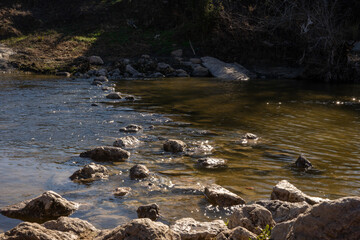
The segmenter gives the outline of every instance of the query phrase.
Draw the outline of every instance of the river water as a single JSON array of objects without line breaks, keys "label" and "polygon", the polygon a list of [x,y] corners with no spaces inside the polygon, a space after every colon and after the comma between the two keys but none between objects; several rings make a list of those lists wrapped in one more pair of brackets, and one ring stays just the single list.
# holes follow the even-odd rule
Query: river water
[{"label": "river water", "polygon": [[[136,210],[139,205],[156,202],[160,207],[161,221],[169,224],[182,217],[191,217],[203,221],[211,219],[226,219],[230,211],[211,207],[201,195],[180,194],[171,190],[174,185],[202,185],[217,183],[240,195],[248,202],[269,198],[273,185],[285,178],[309,195],[333,199],[345,196],[360,194],[360,85],[330,85],[288,80],[254,80],[246,82],[225,82],[215,79],[175,79],[116,81],[116,90],[136,96],[136,102],[108,100],[101,88],[90,85],[90,80],[72,80],[45,76],[15,75],[0,75],[0,208],[38,195],[47,190],[56,191],[64,197],[83,204],[72,216],[87,220],[99,228],[112,228],[136,217]],[[131,149],[131,157],[127,162],[115,163],[102,163],[115,173],[108,180],[82,184],[70,182],[69,175],[92,160],[77,157],[82,151],[101,145],[111,145],[115,139],[124,135],[118,129],[131,123],[142,125],[145,131],[135,134],[144,142],[137,148]],[[180,139],[188,143],[204,143],[215,147],[212,156],[228,160],[228,169],[204,170],[196,168],[197,157],[167,154],[161,150],[165,138]],[[145,164],[153,174],[150,187],[146,181],[129,180],[128,169],[136,163]],[[290,166],[302,152],[314,165],[314,171],[302,172]],[[21,221],[0,215],[0,232],[9,230]],[[262,138],[256,145],[241,144],[241,136],[248,132],[256,134]],[[132,187],[132,195],[121,198],[114,197],[112,191],[119,186]]]}]

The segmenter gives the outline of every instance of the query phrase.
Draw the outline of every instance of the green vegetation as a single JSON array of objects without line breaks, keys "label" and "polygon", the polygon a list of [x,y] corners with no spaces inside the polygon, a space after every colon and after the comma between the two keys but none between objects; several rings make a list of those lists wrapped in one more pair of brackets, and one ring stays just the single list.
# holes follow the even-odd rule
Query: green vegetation
[{"label": "green vegetation", "polygon": [[[267,226],[262,230],[262,233],[257,236],[256,240],[269,240],[271,235],[271,231],[272,229],[269,225],[265,225]],[[249,240],[251,240],[250,238]]]}]

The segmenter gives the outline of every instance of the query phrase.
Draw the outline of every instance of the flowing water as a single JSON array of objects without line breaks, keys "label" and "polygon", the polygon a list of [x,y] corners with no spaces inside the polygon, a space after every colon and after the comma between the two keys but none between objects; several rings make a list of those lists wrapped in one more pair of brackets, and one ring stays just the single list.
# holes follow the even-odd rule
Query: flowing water
[{"label": "flowing water", "polygon": [[[269,198],[273,185],[285,178],[309,195],[333,199],[345,196],[360,194],[360,85],[329,85],[287,80],[255,80],[247,82],[223,82],[216,79],[173,79],[116,81],[117,91],[136,95],[136,102],[108,100],[101,88],[90,85],[90,80],[68,80],[55,77],[2,75],[0,81],[0,208],[38,195],[47,190],[56,191],[64,197],[82,204],[79,210],[72,215],[89,221],[99,228],[112,228],[136,217],[136,210],[139,205],[156,202],[160,207],[161,221],[169,224],[182,217],[192,217],[198,220],[225,219],[231,211],[212,207],[201,195],[182,194],[171,190],[176,186],[217,183],[242,196],[247,202]],[[131,158],[125,162],[113,163],[107,162],[103,163],[115,173],[106,181],[97,181],[86,184],[73,183],[69,178],[71,174],[92,160],[77,157],[82,151],[101,145],[111,145],[116,138],[126,135],[118,129],[132,123],[143,125],[144,131],[134,134],[144,142],[137,148],[131,149]],[[228,168],[215,170],[203,170],[196,167],[197,157],[167,154],[162,151],[162,144],[166,138],[180,139],[190,144],[204,143],[215,147],[211,156],[228,159]],[[145,164],[153,174],[149,181],[129,180],[128,169],[136,163]],[[306,172],[298,171],[290,166],[302,152],[314,164],[314,170]],[[256,145],[241,144],[241,136],[248,131],[262,137]],[[21,221],[0,216],[0,231],[7,231]],[[112,191],[119,186],[132,187],[132,195],[121,198],[114,197]]]}]

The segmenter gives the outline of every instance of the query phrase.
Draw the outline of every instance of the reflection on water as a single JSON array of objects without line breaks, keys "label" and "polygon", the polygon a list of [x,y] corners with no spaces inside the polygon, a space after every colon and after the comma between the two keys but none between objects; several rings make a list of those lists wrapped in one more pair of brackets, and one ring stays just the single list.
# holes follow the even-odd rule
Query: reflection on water
[{"label": "reflection on water", "polygon": [[[99,228],[112,228],[135,217],[138,205],[155,202],[159,204],[163,222],[169,223],[179,218],[191,216],[199,220],[226,218],[230,210],[220,210],[208,205],[203,196],[172,191],[173,186],[197,184],[217,183],[239,194],[247,201],[269,198],[273,185],[285,178],[309,195],[332,198],[360,194],[360,85],[316,85],[294,81],[271,81],[267,80],[233,83],[227,83],[212,79],[177,79],[117,81],[117,91],[133,94],[142,99],[134,102],[118,102],[103,98],[107,94],[95,86],[91,86],[89,80],[71,80],[34,76],[0,76],[0,183],[0,207],[39,195],[45,190],[54,190],[68,199],[82,203],[81,209],[72,216],[88,220]],[[122,172],[105,181],[82,184],[73,183],[67,177],[90,160],[77,157],[79,153],[94,146],[109,145],[118,137],[123,136],[118,130],[132,122],[143,126],[145,131],[136,134],[144,143],[132,150],[130,160],[124,163],[104,163],[110,169]],[[206,143],[214,147],[213,156],[228,160],[228,169],[202,170],[196,167],[197,157],[165,154],[161,149],[163,138],[174,138],[183,140],[188,143]],[[135,163],[144,163],[154,173],[149,181],[131,181],[128,176],[128,169]],[[304,173],[295,170],[289,166],[301,152],[315,165],[315,171]],[[260,136],[262,140],[256,145],[242,145],[240,139],[245,132],[251,132]],[[132,195],[122,198],[115,198],[111,192],[118,186],[132,187]],[[15,226],[20,221],[0,216],[0,231],[5,231]],[[91,106],[95,101],[99,106]]]}]

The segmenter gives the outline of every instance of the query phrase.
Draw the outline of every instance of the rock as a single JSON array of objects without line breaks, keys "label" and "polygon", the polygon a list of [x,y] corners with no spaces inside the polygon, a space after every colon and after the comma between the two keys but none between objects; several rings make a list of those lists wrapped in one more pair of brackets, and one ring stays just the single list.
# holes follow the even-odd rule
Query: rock
[{"label": "rock", "polygon": [[130,152],[127,151],[117,147],[100,146],[82,153],[81,152],[80,157],[85,157],[90,158],[94,160],[101,161],[124,161],[130,157]]},{"label": "rock", "polygon": [[88,58],[89,63],[95,65],[103,65],[104,63],[104,61],[100,58],[102,57],[96,56],[92,56]]},{"label": "rock", "polygon": [[309,204],[305,202],[301,202],[293,203],[276,200],[260,200],[262,201],[258,201],[255,203],[264,207],[269,210],[272,214],[272,216],[276,223],[278,223],[290,220],[295,218],[302,213],[304,213],[310,206]]},{"label": "rock", "polygon": [[286,180],[282,180],[274,187],[272,192],[271,195],[271,200],[278,200],[292,202],[302,202],[304,201],[312,205],[315,204],[328,200],[316,197],[311,197],[307,195],[298,189],[293,185],[287,181]]},{"label": "rock", "polygon": [[140,73],[129,64],[127,65],[126,66],[125,71],[132,75],[134,77],[136,77],[140,75]]},{"label": "rock", "polygon": [[163,145],[164,151],[170,152],[174,153],[183,152],[185,151],[186,145],[183,141],[179,140],[168,139]]},{"label": "rock", "polygon": [[106,76],[108,72],[107,71],[106,69],[101,69],[95,72],[97,73],[94,73],[98,76]]},{"label": "rock", "polygon": [[204,188],[203,186],[199,184],[185,185],[180,185],[176,184],[171,188],[171,192],[175,194],[190,195],[203,195],[204,193]]},{"label": "rock", "polygon": [[81,169],[80,169],[73,173],[70,177],[71,180],[84,181],[91,181],[101,179],[107,179],[109,176],[109,170],[105,167],[101,165],[93,163],[86,165]]},{"label": "rock", "polygon": [[244,228],[240,226],[230,230],[226,230],[222,232],[217,235],[216,240],[255,240],[257,239],[257,235],[256,235],[245,228]]},{"label": "rock", "polygon": [[118,189],[117,187],[113,193],[115,196],[124,196],[128,195],[131,191],[131,188],[127,187],[119,187]]},{"label": "rock", "polygon": [[91,106],[100,106],[98,104],[92,103]]},{"label": "rock", "polygon": [[126,96],[125,99],[129,101],[135,101],[135,97],[133,96]]},{"label": "rock", "polygon": [[100,81],[96,80],[94,80],[91,85],[100,86],[104,84]]},{"label": "rock", "polygon": [[67,216],[71,214],[79,208],[79,204],[67,200],[63,198],[58,194],[52,191],[48,191],[35,198],[28,200],[22,202],[17,204],[5,207],[0,210],[0,213],[7,217],[16,218],[24,220],[28,220],[35,221],[39,222],[52,219],[56,219],[62,216]]},{"label": "rock", "polygon": [[183,53],[183,50],[182,49],[179,49],[172,51],[171,54],[173,57],[182,57]]},{"label": "rock", "polygon": [[339,240],[342,239],[360,239],[360,197],[345,197],[332,201],[328,201],[315,205],[299,216],[295,219],[278,224],[272,229],[271,239],[278,240],[307,239]]},{"label": "rock", "polygon": [[94,77],[94,81],[107,82],[109,81],[106,76],[99,76],[95,78]]},{"label": "rock", "polygon": [[101,89],[104,91],[115,91],[115,88],[113,87],[103,86]]},{"label": "rock", "polygon": [[275,226],[275,221],[273,220],[271,212],[262,206],[255,204],[250,204],[252,205],[247,205],[240,207],[234,211],[232,215],[230,216],[228,226],[230,229],[235,228],[239,226],[243,227],[252,232],[256,234],[260,234],[267,224],[271,227]]},{"label": "rock", "polygon": [[210,145],[209,146],[208,141],[199,141],[201,142],[196,142],[193,147],[187,147],[185,153],[186,156],[197,157],[203,157],[211,154],[214,148]]},{"label": "rock", "polygon": [[294,164],[297,168],[305,169],[309,169],[313,167],[312,166],[311,162],[307,159],[301,154],[298,158]]},{"label": "rock", "polygon": [[153,204],[141,206],[137,209],[137,214],[138,218],[148,218],[154,221],[156,221],[159,217],[159,207],[156,203],[154,204]]},{"label": "rock", "polygon": [[204,190],[205,195],[210,203],[224,207],[228,207],[234,205],[245,204],[245,202],[241,197],[222,187],[216,184],[212,184],[212,185],[205,187],[205,192]]},{"label": "rock", "polygon": [[203,57],[202,59],[201,57],[202,63],[210,72],[213,76],[224,80],[234,81],[237,80],[248,80],[255,77],[255,75],[242,66],[236,63],[226,63],[212,57]]},{"label": "rock", "polygon": [[193,64],[201,64],[202,62],[202,60],[198,58],[190,58],[189,61]]},{"label": "rock", "polygon": [[125,127],[119,129],[121,130],[118,131],[123,132],[130,133],[134,133],[138,132],[143,129],[142,126],[140,126],[135,124],[131,124]]},{"label": "rock", "polygon": [[54,75],[58,76],[62,76],[68,78],[72,75],[68,72],[56,72],[56,74]]},{"label": "rock", "polygon": [[226,167],[227,161],[223,159],[217,158],[213,158],[207,157],[209,158],[203,158],[198,160],[197,164],[199,167],[206,168],[217,168]]},{"label": "rock", "polygon": [[46,229],[59,231],[63,232],[72,233],[76,234],[79,238],[91,239],[91,237],[97,235],[100,231],[93,226],[93,225],[86,221],[77,218],[61,217],[56,220],[49,221],[44,223],[43,225]]},{"label": "rock", "polygon": [[207,77],[209,74],[209,70],[206,68],[202,66],[199,65],[197,66],[193,69],[192,76],[197,77]]},{"label": "rock", "polygon": [[119,240],[121,239],[128,240],[180,240],[180,236],[169,228],[168,226],[164,224],[159,222],[155,222],[147,218],[137,219],[133,220],[126,224],[118,227],[112,230],[104,236],[97,240]]},{"label": "rock", "polygon": [[351,51],[356,52],[360,52],[360,42],[358,41],[359,42],[355,42],[353,45],[353,47]]},{"label": "rock", "polygon": [[121,93],[117,92],[113,92],[107,95],[106,96],[107,99],[122,99]]},{"label": "rock", "polygon": [[185,70],[181,69],[177,69],[175,72],[177,77],[189,77],[189,75]]},{"label": "rock", "polygon": [[157,66],[156,70],[163,74],[165,74],[165,75],[173,73],[175,70],[168,64],[161,62],[157,64]]},{"label": "rock", "polygon": [[145,165],[137,164],[131,168],[130,171],[130,178],[133,179],[140,179],[148,177],[150,175],[150,171],[148,169]]},{"label": "rock", "polygon": [[140,143],[140,142],[136,137],[132,136],[126,136],[121,138],[120,138],[116,140],[113,144],[114,147],[130,148],[134,147]]},{"label": "rock", "polygon": [[210,222],[199,222],[195,220],[192,218],[183,218],[178,220],[170,227],[174,232],[176,232],[180,235],[182,240],[195,240],[212,239],[216,237],[220,232],[227,230],[227,228],[223,220],[217,220]]},{"label": "rock", "polygon": [[154,72],[156,73],[151,73],[153,74],[149,75],[149,78],[164,78],[165,77],[162,73],[158,72]]},{"label": "rock", "polygon": [[72,233],[58,231],[54,230],[50,230],[41,225],[37,223],[34,223],[25,222],[21,223],[17,226],[4,234],[4,237],[1,237],[1,240],[77,240],[78,236]]},{"label": "rock", "polygon": [[242,139],[253,140],[257,140],[258,138],[258,136],[254,134],[250,133],[247,133],[243,135],[242,138]]}]

